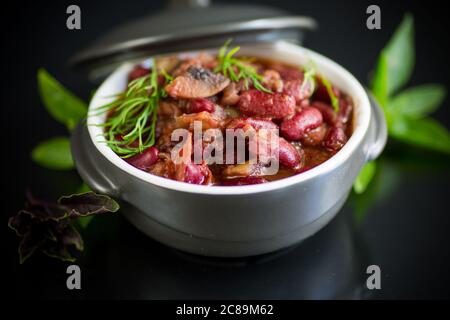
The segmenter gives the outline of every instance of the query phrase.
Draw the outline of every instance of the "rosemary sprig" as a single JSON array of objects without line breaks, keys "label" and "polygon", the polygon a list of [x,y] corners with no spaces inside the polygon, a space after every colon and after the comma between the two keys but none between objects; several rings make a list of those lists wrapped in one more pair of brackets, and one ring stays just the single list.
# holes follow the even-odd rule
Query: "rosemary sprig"
[{"label": "rosemary sprig", "polygon": [[227,40],[223,46],[219,49],[218,56],[219,64],[214,70],[214,72],[220,72],[226,77],[230,78],[234,82],[238,82],[239,80],[243,80],[245,89],[249,88],[250,83],[252,83],[255,89],[268,93],[272,93],[272,91],[267,88],[262,84],[263,78],[260,74],[258,74],[255,68],[247,63],[242,59],[240,59],[233,57],[241,48],[237,46],[229,50],[228,49],[231,40]]},{"label": "rosemary sprig", "polygon": [[[142,152],[147,148],[154,145],[155,141],[155,130],[159,100],[167,94],[163,88],[158,86],[158,73],[155,67],[151,73],[143,77],[134,80],[129,83],[126,91],[118,95],[116,100],[98,108],[99,112],[108,113],[107,119],[101,126],[106,127],[105,139],[108,146],[116,153],[123,158],[127,158]],[[168,75],[164,75],[167,82]]]}]

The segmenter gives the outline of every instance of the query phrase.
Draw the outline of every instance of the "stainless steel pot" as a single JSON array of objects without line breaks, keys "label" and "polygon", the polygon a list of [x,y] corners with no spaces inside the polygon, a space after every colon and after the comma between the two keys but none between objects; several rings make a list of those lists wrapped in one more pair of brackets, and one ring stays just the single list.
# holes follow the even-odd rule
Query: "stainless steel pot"
[{"label": "stainless steel pot", "polygon": [[[345,146],[334,156],[322,164],[302,174],[260,185],[228,187],[192,185],[155,176],[135,168],[124,161],[103,143],[99,142],[103,128],[94,125],[104,122],[104,115],[90,113],[87,125],[79,125],[72,138],[72,150],[75,163],[82,178],[92,189],[119,199],[122,203],[122,212],[138,229],[158,241],[181,250],[208,256],[237,257],[266,253],[290,246],[312,235],[326,225],[336,214],[344,203],[351,189],[353,182],[365,162],[376,158],[384,147],[387,135],[385,120],[381,109],[370,98],[359,82],[345,69],[322,55],[296,45],[281,41],[244,46],[242,54],[266,58],[271,58],[291,64],[304,65],[313,61],[319,73],[325,76],[334,84],[352,97],[355,105],[353,134]],[[90,110],[111,101],[111,96],[125,88],[128,73],[133,66],[127,62],[109,76],[97,91],[90,104]]]}]

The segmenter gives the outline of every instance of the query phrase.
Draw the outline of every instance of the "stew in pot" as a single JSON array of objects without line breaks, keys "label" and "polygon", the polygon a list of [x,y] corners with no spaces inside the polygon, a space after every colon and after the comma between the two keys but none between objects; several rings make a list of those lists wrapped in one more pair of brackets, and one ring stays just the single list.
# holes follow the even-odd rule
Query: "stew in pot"
[{"label": "stew in pot", "polygon": [[[111,103],[100,108],[100,112],[108,112],[104,126],[106,143],[127,162],[137,168],[158,176],[194,184],[232,186],[264,183],[302,173],[326,161],[343,147],[352,133],[353,103],[350,97],[329,83],[327,79],[315,73],[314,68],[301,68],[276,61],[250,57],[237,57],[238,47],[229,50],[227,43],[216,55],[202,53],[187,57],[172,56],[156,58],[151,69],[138,64],[128,75],[129,81],[128,87]],[[251,143],[248,136],[244,136],[243,153],[238,153],[238,144],[228,148],[229,143],[251,131],[257,142]],[[250,161],[251,155],[259,152],[266,156],[264,161]],[[271,154],[259,145],[257,141],[270,140]],[[278,160],[276,171],[268,171],[269,161]],[[206,149],[214,160],[202,158]],[[228,134],[240,130],[232,139],[228,140]],[[181,157],[182,162],[174,160],[174,155]]]}]

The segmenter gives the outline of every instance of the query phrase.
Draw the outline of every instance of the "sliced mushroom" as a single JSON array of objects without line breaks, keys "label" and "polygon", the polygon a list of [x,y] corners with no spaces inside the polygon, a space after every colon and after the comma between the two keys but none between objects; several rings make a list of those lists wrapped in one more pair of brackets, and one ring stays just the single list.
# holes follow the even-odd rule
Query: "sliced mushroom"
[{"label": "sliced mushroom", "polygon": [[212,96],[220,92],[229,84],[230,80],[221,74],[216,74],[207,69],[192,65],[181,75],[177,77],[169,84],[165,88],[165,89],[171,97],[179,99],[180,98],[188,99],[199,98],[204,98]]},{"label": "sliced mushroom", "polygon": [[253,177],[264,176],[270,174],[267,167],[264,166],[260,163],[253,163],[248,162],[240,164],[234,165],[229,165],[224,169],[222,173],[225,177],[229,178],[246,177],[252,176]]}]

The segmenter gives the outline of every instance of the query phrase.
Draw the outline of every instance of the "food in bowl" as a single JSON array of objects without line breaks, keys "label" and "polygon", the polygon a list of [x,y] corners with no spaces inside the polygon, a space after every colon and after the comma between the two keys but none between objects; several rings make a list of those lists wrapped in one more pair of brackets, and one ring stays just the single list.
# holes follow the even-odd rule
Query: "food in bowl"
[{"label": "food in bowl", "polygon": [[[126,88],[128,76],[134,65],[127,62],[114,71],[100,86],[90,102],[87,126],[82,124],[74,130],[71,140],[73,160],[82,178],[92,190],[112,196],[121,201],[123,214],[137,228],[149,236],[169,246],[185,251],[206,256],[229,257],[242,257],[266,253],[285,248],[311,236],[324,227],[333,218],[343,205],[361,168],[366,162],[377,158],[385,145],[387,133],[383,111],[367,94],[362,85],[343,67],[322,55],[303,47],[282,41],[274,43],[248,44],[240,49],[239,53],[243,56],[263,58],[285,63],[291,66],[308,66],[311,60],[318,74],[323,75],[335,86],[352,98],[352,124],[346,123],[353,129],[351,136],[342,149],[322,164],[305,172],[267,183],[227,187],[216,185],[207,186],[180,182],[154,175],[126,163],[127,155],[116,153],[106,144],[103,138],[108,131],[104,124],[108,113],[98,111],[101,106],[114,101],[115,95]],[[179,55],[182,59],[194,54],[190,52]],[[143,66],[151,66],[145,61]]]},{"label": "food in bowl", "polygon": [[[128,86],[113,102],[99,108],[100,112],[108,113],[104,125],[106,143],[115,152],[131,165],[151,174],[187,183],[204,185],[235,186],[264,183],[303,173],[329,159],[343,147],[353,132],[353,100],[322,76],[316,74],[313,67],[297,67],[273,60],[250,57],[236,57],[239,47],[229,50],[226,43],[216,55],[204,52],[191,56],[167,56],[156,59],[151,67],[137,65],[128,75]],[[243,149],[238,149],[239,143],[224,147],[223,142],[231,131],[236,138],[244,137]],[[271,153],[257,143],[268,140]],[[173,134],[184,129],[183,144],[179,145],[180,135]],[[275,159],[278,163],[275,171],[268,169]],[[208,149],[212,158],[202,157]],[[182,157],[183,161],[176,161],[174,155]],[[253,136],[256,140],[254,144],[250,141]],[[268,136],[267,130],[275,133]]]}]

